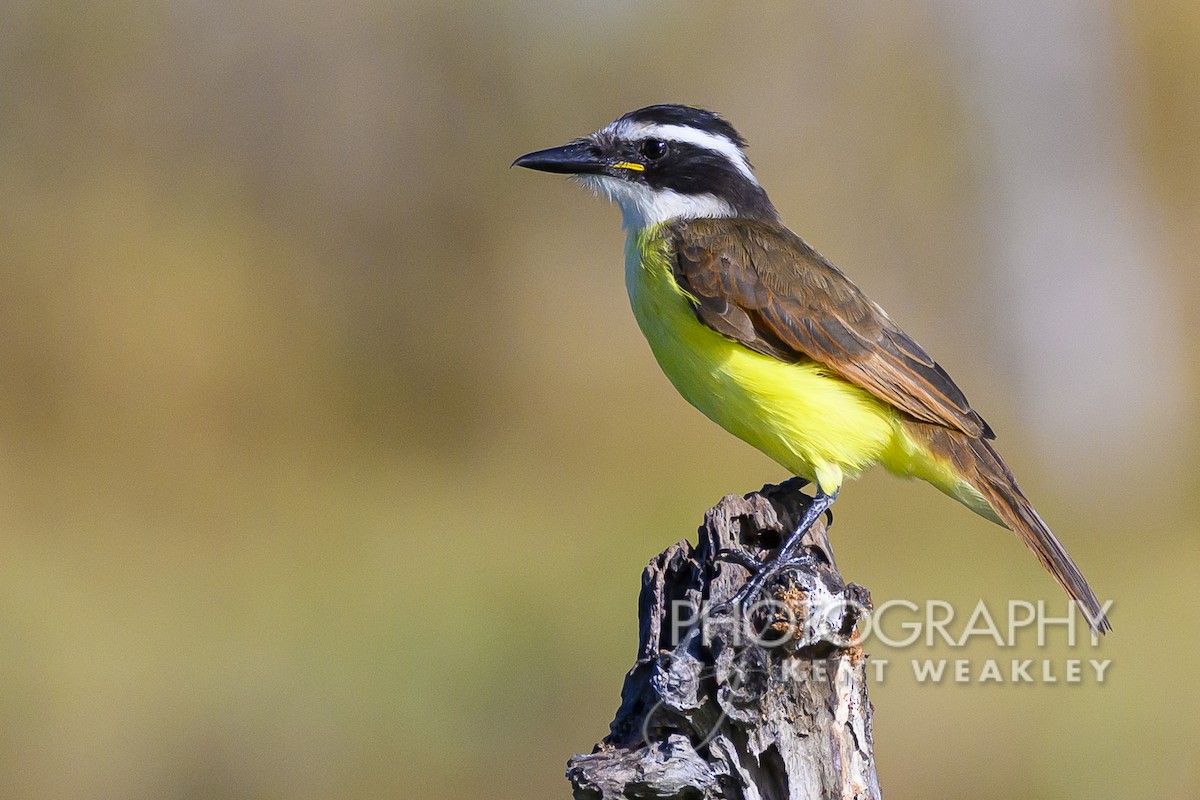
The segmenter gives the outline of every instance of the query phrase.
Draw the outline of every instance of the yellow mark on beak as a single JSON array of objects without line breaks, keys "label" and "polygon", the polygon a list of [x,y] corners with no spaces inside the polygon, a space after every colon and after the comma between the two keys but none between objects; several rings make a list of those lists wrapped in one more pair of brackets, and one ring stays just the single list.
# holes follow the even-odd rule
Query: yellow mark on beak
[{"label": "yellow mark on beak", "polygon": [[622,161],[620,162],[615,162],[612,166],[616,168],[626,169],[640,172],[645,170],[644,165],[634,162]]}]

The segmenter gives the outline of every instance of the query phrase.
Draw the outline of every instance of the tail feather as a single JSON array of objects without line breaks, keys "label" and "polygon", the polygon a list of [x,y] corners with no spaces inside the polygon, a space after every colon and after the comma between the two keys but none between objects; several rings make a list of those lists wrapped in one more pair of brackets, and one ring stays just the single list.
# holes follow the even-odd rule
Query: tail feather
[{"label": "tail feather", "polygon": [[1112,629],[1100,602],[1076,564],[1022,492],[1013,475],[989,441],[938,426],[919,424],[910,426],[914,433],[918,433],[935,455],[950,462],[958,474],[985,500],[996,517],[1019,537],[1082,610],[1091,629],[1100,635]]}]

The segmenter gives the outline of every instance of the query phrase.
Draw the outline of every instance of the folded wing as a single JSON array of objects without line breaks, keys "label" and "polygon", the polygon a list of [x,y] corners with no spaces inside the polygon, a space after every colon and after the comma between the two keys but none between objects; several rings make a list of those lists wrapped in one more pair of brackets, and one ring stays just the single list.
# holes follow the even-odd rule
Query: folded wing
[{"label": "folded wing", "polygon": [[683,290],[694,299],[697,316],[704,324],[756,351],[787,361],[810,359],[916,419],[958,430],[972,437],[994,438],[989,425],[974,411],[949,375],[915,342],[833,265],[791,232],[751,220],[707,219],[676,223],[672,230],[676,247],[675,278]]}]

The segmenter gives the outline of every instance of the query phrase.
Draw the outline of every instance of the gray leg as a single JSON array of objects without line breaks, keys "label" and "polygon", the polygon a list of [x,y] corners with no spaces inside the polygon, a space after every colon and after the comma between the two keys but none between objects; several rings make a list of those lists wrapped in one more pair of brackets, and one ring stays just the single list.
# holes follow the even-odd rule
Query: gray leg
[{"label": "gray leg", "polygon": [[731,601],[740,603],[744,610],[760,592],[768,579],[782,568],[796,555],[804,535],[822,514],[829,510],[838,495],[837,491],[826,495],[818,486],[814,497],[795,528],[784,542],[773,559],[764,563]]}]

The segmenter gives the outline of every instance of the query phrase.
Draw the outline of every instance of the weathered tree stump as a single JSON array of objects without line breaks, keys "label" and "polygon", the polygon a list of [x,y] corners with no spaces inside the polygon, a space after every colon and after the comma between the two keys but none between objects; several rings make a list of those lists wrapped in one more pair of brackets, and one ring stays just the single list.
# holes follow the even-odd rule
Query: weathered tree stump
[{"label": "weathered tree stump", "polygon": [[741,497],[729,495],[707,512],[694,549],[686,539],[670,547],[646,566],[639,601],[640,642],[637,661],[625,678],[621,703],[608,735],[590,754],[571,757],[567,774],[577,800],[615,800],[619,798],[733,798],[753,800],[880,797],[873,756],[871,710],[866,694],[865,657],[854,628],[859,615],[869,608],[869,594],[860,587],[842,582],[833,559],[823,518],[811,529],[795,562],[771,576],[758,602],[744,615],[736,604],[728,604],[750,574],[744,563],[767,556],[802,513],[809,499],[796,480]]}]

